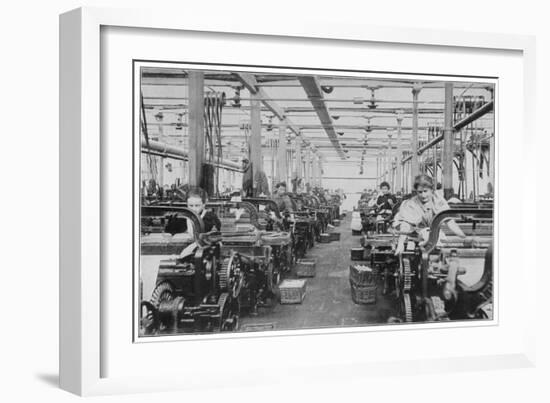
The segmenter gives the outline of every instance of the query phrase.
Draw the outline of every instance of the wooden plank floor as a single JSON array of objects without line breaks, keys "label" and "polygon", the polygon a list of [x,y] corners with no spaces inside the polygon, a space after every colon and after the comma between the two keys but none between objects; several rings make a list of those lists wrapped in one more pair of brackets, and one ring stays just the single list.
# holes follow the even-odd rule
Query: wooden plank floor
[{"label": "wooden plank floor", "polygon": [[307,258],[317,258],[317,270],[315,278],[308,278],[306,296],[302,304],[292,305],[285,305],[277,304],[271,308],[258,308],[258,316],[242,315],[240,322],[240,331],[278,330],[302,329],[328,327],[371,325],[386,323],[389,317],[397,315],[395,297],[381,295],[381,286],[377,292],[377,303],[370,305],[357,305],[352,301],[349,282],[350,248],[359,246],[359,237],[351,235],[350,224],[350,213],[334,231],[341,233],[341,239],[327,244],[318,244],[307,252]]}]

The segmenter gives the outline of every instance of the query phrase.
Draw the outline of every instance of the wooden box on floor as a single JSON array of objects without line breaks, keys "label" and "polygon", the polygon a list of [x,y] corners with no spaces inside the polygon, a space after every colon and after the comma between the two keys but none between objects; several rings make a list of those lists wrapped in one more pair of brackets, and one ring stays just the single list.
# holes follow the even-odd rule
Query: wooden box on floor
[{"label": "wooden box on floor", "polygon": [[308,258],[297,259],[296,268],[296,273],[298,277],[314,277],[316,273],[316,259]]},{"label": "wooden box on floor", "polygon": [[306,291],[306,280],[302,279],[286,279],[279,285],[280,295],[281,304],[301,304],[305,297]]},{"label": "wooden box on floor", "polygon": [[331,235],[327,233],[321,233],[320,238],[320,243],[330,243],[331,239]]},{"label": "wooden box on floor", "polygon": [[334,232],[330,233],[330,240],[333,241],[339,241],[340,239],[340,233],[338,232]]}]

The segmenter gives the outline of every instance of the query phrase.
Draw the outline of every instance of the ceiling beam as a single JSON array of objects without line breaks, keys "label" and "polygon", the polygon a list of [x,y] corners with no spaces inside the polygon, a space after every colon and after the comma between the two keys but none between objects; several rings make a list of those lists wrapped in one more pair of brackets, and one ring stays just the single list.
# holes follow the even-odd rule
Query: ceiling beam
[{"label": "ceiling beam", "polygon": [[312,76],[300,76],[298,78],[310,101],[314,109],[318,116],[322,126],[334,147],[338,152],[342,159],[344,159],[345,155],[340,144],[333,124],[333,120],[327,107],[320,84],[317,78]]}]

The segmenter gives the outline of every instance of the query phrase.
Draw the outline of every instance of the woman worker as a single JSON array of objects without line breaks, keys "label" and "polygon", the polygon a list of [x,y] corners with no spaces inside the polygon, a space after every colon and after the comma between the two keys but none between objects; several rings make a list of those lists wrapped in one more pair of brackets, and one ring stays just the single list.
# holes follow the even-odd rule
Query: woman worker
[{"label": "woman worker", "polygon": [[[206,192],[200,188],[189,190],[187,198],[187,207],[198,215],[202,220],[204,224],[205,233],[221,230],[221,222],[216,214],[212,211],[205,209],[206,201]],[[190,219],[186,218],[184,222],[180,220],[169,222],[167,227],[171,225],[179,227],[176,233],[192,234],[193,229],[193,224]],[[198,246],[196,240],[182,250],[177,257],[179,258],[183,258],[193,254]],[[166,232],[171,232],[167,230]]]},{"label": "woman worker", "polygon": [[[450,208],[446,200],[434,192],[434,184],[431,177],[424,175],[418,175],[415,179],[413,188],[417,192],[413,197],[402,202],[398,212],[394,218],[393,227],[400,234],[395,254],[398,255],[403,252],[405,243],[406,235],[415,232],[419,234],[422,239],[421,244],[425,244],[428,240],[430,227],[435,216],[442,211],[448,210]],[[449,261],[448,274],[443,289],[443,296],[446,301],[457,297],[456,290],[456,281],[458,274],[458,266],[454,258]],[[454,220],[449,220],[445,222],[452,232],[463,240],[465,244],[475,244],[475,239],[466,237],[462,230]]]},{"label": "woman worker", "polygon": [[[206,199],[206,192],[199,188],[195,189],[192,189],[187,192],[187,207],[198,215],[202,219],[205,228],[205,232],[217,231],[221,230],[221,222],[215,213],[205,209]],[[193,230],[193,225],[191,220],[186,218],[178,217],[175,215],[168,219],[168,223],[165,227],[165,232],[169,233],[173,235],[183,233],[191,234]]]},{"label": "woman worker", "polygon": [[[434,191],[434,184],[431,177],[424,175],[418,175],[415,179],[413,187],[416,193],[413,197],[407,200],[403,201],[394,219],[392,227],[403,236],[417,231],[425,244],[428,239],[430,226],[435,216],[439,213],[450,208],[445,199],[437,195]],[[450,220],[446,222],[449,229],[466,243],[468,242],[472,243],[473,239],[468,238],[454,220]],[[396,252],[397,255],[403,251],[403,242],[399,242]]]},{"label": "woman worker", "polygon": [[204,224],[206,232],[217,231],[221,230],[221,222],[216,214],[212,211],[205,209],[206,199],[206,193],[201,189],[192,191],[188,194],[187,203],[187,207],[191,210],[195,212],[202,220]]}]

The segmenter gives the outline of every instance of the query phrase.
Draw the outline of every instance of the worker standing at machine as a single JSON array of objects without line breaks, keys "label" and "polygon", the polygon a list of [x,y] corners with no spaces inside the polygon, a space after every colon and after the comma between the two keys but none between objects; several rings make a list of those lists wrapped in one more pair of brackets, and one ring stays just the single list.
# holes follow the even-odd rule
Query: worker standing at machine
[{"label": "worker standing at machine", "polygon": [[243,174],[242,181],[242,188],[244,197],[248,197],[269,196],[270,194],[268,182],[266,174],[260,169],[253,166],[248,157],[244,157],[242,161]]},{"label": "worker standing at machine", "polygon": [[376,217],[375,221],[376,223],[376,231],[386,233],[388,228],[389,222],[393,214],[393,209],[397,202],[397,200],[394,195],[390,193],[390,187],[389,183],[384,181],[379,185],[380,193],[376,199],[375,209]]},{"label": "worker standing at machine", "polygon": [[274,224],[275,222],[280,229],[288,230],[288,226],[291,215],[294,210],[294,205],[291,199],[287,193],[286,182],[280,182],[275,185],[275,191],[273,195],[272,199],[277,205],[279,211],[282,217],[278,218],[273,210],[272,212],[268,206],[267,211]]},{"label": "worker standing at machine", "polygon": [[376,202],[376,206],[379,214],[383,214],[387,212],[391,213],[394,206],[396,205],[397,201],[396,197],[390,192],[390,187],[389,183],[384,181],[379,186],[380,190],[380,194],[377,198]]},{"label": "worker standing at machine", "polygon": [[[437,194],[432,178],[423,174],[416,176],[413,188],[416,193],[413,197],[402,202],[398,211],[394,218],[393,227],[400,234],[396,248],[395,255],[401,254],[405,248],[405,240],[409,234],[416,232],[421,237],[420,245],[425,245],[429,238],[430,231],[430,227],[436,215],[441,212],[450,209],[447,201],[441,196]],[[444,300],[449,301],[457,298],[457,294],[456,283],[458,275],[458,267],[455,259],[448,259],[448,271],[442,291]],[[457,236],[463,240],[464,244],[470,247],[476,246],[477,240],[472,237],[467,237],[457,223],[453,219],[446,221],[447,227]],[[440,229],[439,239],[442,240],[446,237]]]},{"label": "worker standing at machine", "polygon": [[280,182],[276,184],[276,190],[273,199],[276,202],[280,212],[291,212],[293,209],[293,205],[291,200],[287,193],[287,187],[285,182]]},{"label": "worker standing at machine", "polygon": [[[415,196],[403,202],[394,218],[392,227],[403,237],[416,231],[422,239],[422,244],[428,240],[430,226],[434,218],[437,214],[450,208],[447,202],[444,198],[440,197],[435,193],[434,185],[431,177],[423,174],[416,177],[414,183]],[[467,237],[462,230],[454,220],[449,220],[446,224],[451,231],[466,243],[475,241]],[[398,246],[396,250],[396,254],[402,253],[403,242],[398,242]]]}]

